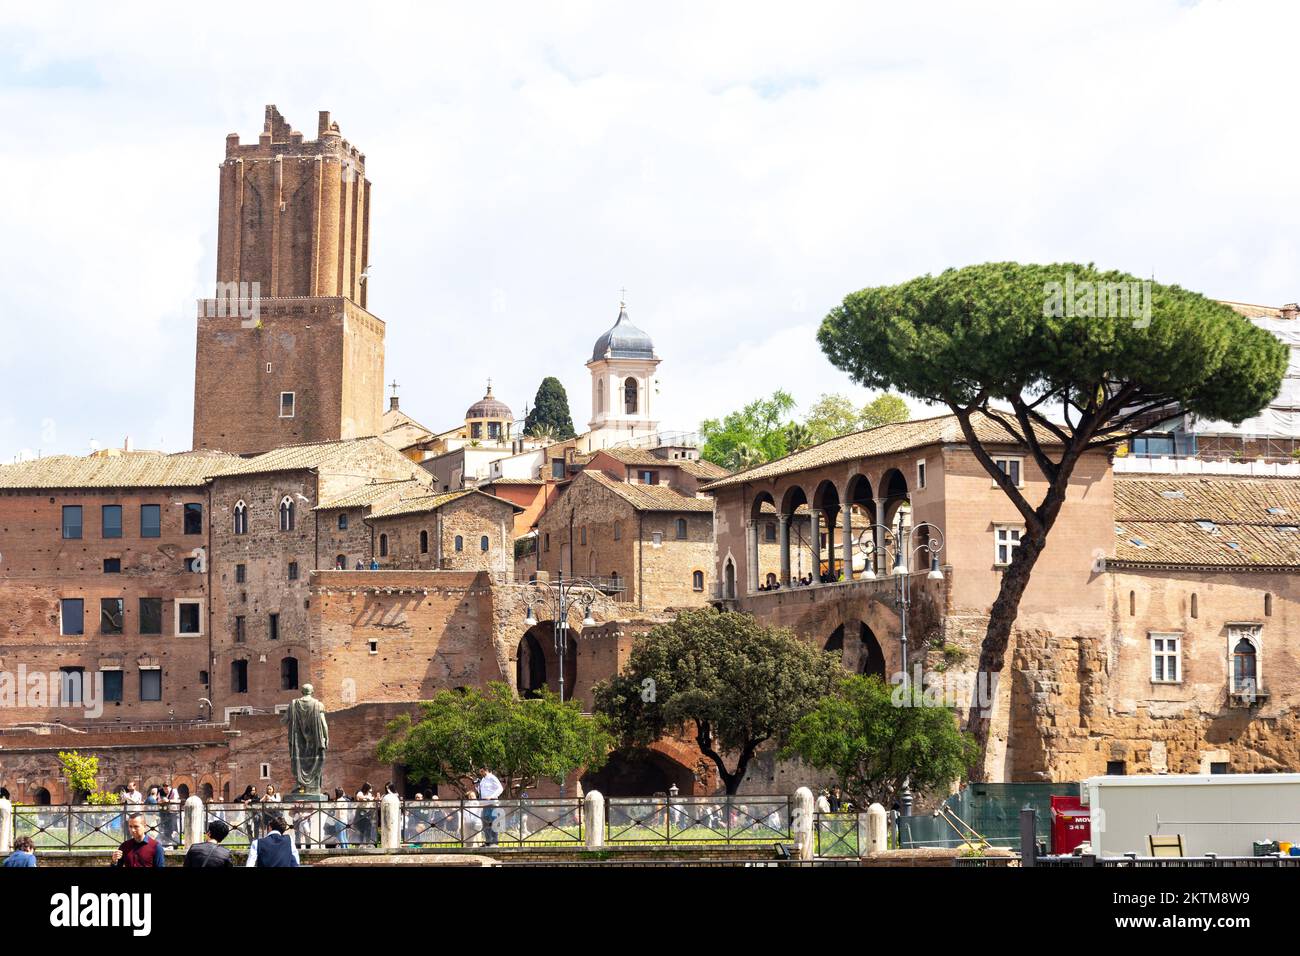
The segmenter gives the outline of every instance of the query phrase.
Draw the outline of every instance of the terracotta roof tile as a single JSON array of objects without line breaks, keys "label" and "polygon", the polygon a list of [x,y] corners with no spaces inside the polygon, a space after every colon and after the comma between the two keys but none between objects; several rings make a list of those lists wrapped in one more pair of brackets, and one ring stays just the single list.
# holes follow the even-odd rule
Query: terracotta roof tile
[{"label": "terracotta roof tile", "polygon": [[153,451],[114,451],[110,453],[100,452],[85,456],[53,456],[0,466],[0,488],[16,489],[31,488],[121,488],[144,487],[198,487],[204,484],[207,476],[240,461],[236,456],[212,452],[190,452],[171,454]]},{"label": "terracotta roof tile", "polygon": [[418,479],[395,479],[389,480],[373,481],[350,489],[317,505],[314,510],[324,510],[366,507],[389,496],[414,493],[427,494],[432,484]]},{"label": "terracotta roof tile", "polygon": [[713,502],[710,498],[687,496],[669,486],[633,484],[616,480],[599,471],[584,471],[578,477],[585,477],[597,482],[630,503],[636,510],[663,512],[713,512]]},{"label": "terracotta roof tile", "polygon": [[455,501],[470,495],[480,495],[502,503],[519,513],[524,510],[514,503],[474,489],[467,489],[450,492],[431,494],[426,493],[402,497],[398,500],[384,505],[372,511],[370,518],[377,519],[393,517],[408,514],[431,512]]}]

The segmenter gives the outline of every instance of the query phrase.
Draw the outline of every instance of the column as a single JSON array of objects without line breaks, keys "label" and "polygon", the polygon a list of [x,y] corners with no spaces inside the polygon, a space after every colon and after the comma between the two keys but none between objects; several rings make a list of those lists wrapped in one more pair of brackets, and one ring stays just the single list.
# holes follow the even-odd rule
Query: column
[{"label": "column", "polygon": [[827,512],[826,517],[828,556],[828,572],[833,580],[836,576],[836,526],[838,522],[838,512]]},{"label": "column", "polygon": [[854,553],[855,547],[852,520],[852,507],[850,503],[843,508],[844,522],[844,542],[843,546],[844,576],[845,582],[852,582],[854,570]]},{"label": "column", "polygon": [[756,520],[751,520],[748,526],[748,553],[747,594],[753,594],[757,592],[760,584],[760,523]]},{"label": "column", "polygon": [[821,549],[820,545],[821,511],[809,508],[809,550],[811,561],[811,567],[810,571],[812,583],[817,584],[820,580]]},{"label": "column", "polygon": [[873,557],[874,565],[877,575],[888,574],[890,570],[888,558],[884,548],[887,541],[886,530],[884,526],[885,508],[883,501],[877,501],[875,505],[875,526],[873,530],[873,538],[875,545],[875,553]]},{"label": "column", "polygon": [[780,568],[780,583],[783,588],[788,588],[791,582],[790,535],[790,515],[782,514],[778,516],[779,536]]}]

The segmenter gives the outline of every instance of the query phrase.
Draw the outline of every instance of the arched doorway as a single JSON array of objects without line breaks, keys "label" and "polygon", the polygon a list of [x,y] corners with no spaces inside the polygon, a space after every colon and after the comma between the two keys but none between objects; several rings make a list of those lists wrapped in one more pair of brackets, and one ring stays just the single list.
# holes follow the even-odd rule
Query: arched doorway
[{"label": "arched doorway", "polygon": [[783,494],[779,512],[786,520],[786,536],[779,546],[782,584],[784,588],[790,586],[812,573],[810,545],[808,499],[802,487],[796,485],[789,488]]},{"label": "arched doorway", "polygon": [[854,673],[864,675],[874,675],[886,680],[886,665],[883,651],[873,632],[865,622],[856,622],[857,638],[857,646],[845,647],[845,634],[854,632],[856,626],[852,623],[838,626],[830,635],[824,645],[825,651],[839,654],[843,666]]},{"label": "arched doorway", "polygon": [[[530,628],[521,639],[517,652],[517,688],[521,697],[537,697],[536,691],[544,686],[557,695],[560,691],[558,676],[560,672],[554,622],[542,621]],[[564,672],[564,696],[567,701],[573,699],[578,673],[578,644],[570,626],[565,649]]]},{"label": "arched doorway", "polygon": [[43,787],[39,787],[32,793],[32,798],[33,804],[41,806],[47,806],[51,805],[51,795],[49,790]]},{"label": "arched doorway", "polygon": [[667,794],[672,786],[676,785],[680,795],[685,796],[692,792],[694,774],[691,770],[659,751],[646,748],[624,748],[613,752],[599,771],[586,773],[580,778],[584,793],[597,789],[604,797],[645,797],[657,794]]},{"label": "arched doorway", "polygon": [[840,561],[837,534],[841,509],[839,492],[833,482],[826,480],[820,483],[815,492],[812,507],[810,534],[813,551],[816,558],[814,571],[815,583],[830,583],[837,580],[842,566]]},{"label": "arched doorway", "polygon": [[547,674],[545,654],[534,632],[535,628],[525,634],[520,640],[517,651],[517,663],[516,672],[518,693],[521,698],[528,699],[537,697],[539,689],[547,685]]}]

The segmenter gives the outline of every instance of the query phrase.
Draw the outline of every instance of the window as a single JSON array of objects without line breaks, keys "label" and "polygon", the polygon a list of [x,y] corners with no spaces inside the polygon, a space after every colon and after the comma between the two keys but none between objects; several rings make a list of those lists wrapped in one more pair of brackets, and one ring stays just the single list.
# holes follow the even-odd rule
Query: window
[{"label": "window", "polygon": [[1221,762],[1215,761],[1210,763],[1210,775],[1229,774],[1230,772],[1230,763],[1226,761]]},{"label": "window", "polygon": [[82,506],[62,506],[62,538],[67,539],[82,539]]},{"label": "window", "polygon": [[235,617],[234,626],[234,633],[233,638],[235,643],[246,643],[246,617],[241,615]]},{"label": "window", "polygon": [[209,683],[209,673],[205,670],[201,670],[199,673],[199,683],[204,686],[207,686]]},{"label": "window", "polygon": [[293,561],[288,563],[288,580],[293,581],[298,579],[299,575],[299,567],[297,561]]},{"label": "window", "polygon": [[140,634],[149,635],[160,635],[162,631],[162,607],[163,599],[158,597],[141,597],[139,601],[139,621],[138,626]]},{"label": "window", "polygon": [[675,522],[675,535],[677,540],[683,540],[687,539],[687,521],[683,518],[678,518]]},{"label": "window", "polygon": [[234,534],[240,535],[248,533],[248,524],[247,507],[244,501],[240,500],[235,504],[233,512],[233,518],[234,524],[233,528]]},{"label": "window", "polygon": [[775,542],[777,539],[777,528],[775,523],[769,522],[765,526],[765,541],[770,542]]},{"label": "window", "polygon": [[454,541],[454,550],[458,553],[462,552],[464,547],[464,541],[462,535],[456,535]]},{"label": "window", "polygon": [[368,647],[368,653],[372,655],[378,654],[378,639],[371,639],[367,641]]},{"label": "window", "polygon": [[102,537],[106,539],[113,538],[121,538],[123,530],[122,521],[122,507],[118,505],[105,505],[101,507],[102,517]]},{"label": "window", "polygon": [[187,535],[199,535],[203,533],[203,505],[199,503],[185,503],[184,508],[184,516],[183,533]]},{"label": "window", "polygon": [[1009,565],[1013,559],[1015,549],[1019,546],[1023,529],[1017,526],[1000,526],[995,526],[995,539],[996,545],[995,564],[1001,566]]},{"label": "window", "polygon": [[427,530],[421,530],[420,535],[420,554],[428,554],[428,543],[429,539]]},{"label": "window", "polygon": [[482,422],[473,422],[471,425],[471,431],[470,438],[476,440],[482,438]]},{"label": "window", "polygon": [[121,670],[103,670],[103,698],[105,702],[121,703],[123,699],[123,675]]},{"label": "window", "polygon": [[297,689],[299,685],[298,672],[298,662],[296,658],[292,657],[287,657],[281,660],[281,690],[292,690]]},{"label": "window", "polygon": [[156,504],[141,505],[140,522],[141,529],[140,536],[146,538],[157,538],[161,536],[161,506]]},{"label": "window", "polygon": [[1136,604],[1135,591],[1131,589],[1129,596],[1129,612],[1130,616],[1135,616],[1136,612]]},{"label": "window", "polygon": [[1126,762],[1122,760],[1107,761],[1106,770],[1106,776],[1119,776],[1126,775]]},{"label": "window", "polygon": [[994,457],[994,461],[999,470],[1009,477],[1012,483],[1018,487],[1022,487],[1022,459],[1018,457]]},{"label": "window", "polygon": [[702,571],[698,570],[693,572],[693,591],[704,591],[704,575]]},{"label": "window", "polygon": [[657,531],[652,533],[652,545],[655,547],[659,547],[662,545],[663,533]]},{"label": "window", "polygon": [[552,478],[555,480],[563,480],[565,477],[565,463],[564,459],[552,459],[551,463],[552,467]]},{"label": "window", "polygon": [[587,544],[587,530],[585,526],[580,529],[580,544],[584,546]]},{"label": "window", "polygon": [[638,479],[642,484],[651,485],[659,485],[659,473],[656,471],[640,471],[638,474]]},{"label": "window", "polygon": [[86,602],[78,597],[65,597],[59,604],[59,633],[66,635],[79,635],[86,632]]},{"label": "window", "polygon": [[638,385],[635,378],[630,377],[625,380],[624,387],[624,391],[625,413],[630,415],[638,413]]},{"label": "window", "polygon": [[1150,633],[1149,637],[1151,642],[1152,670],[1151,680],[1155,683],[1181,683],[1180,652],[1181,634]]},{"label": "window", "polygon": [[293,418],[295,414],[295,392],[280,392],[280,399],[279,418]]},{"label": "window", "polygon": [[1193,619],[1198,618],[1198,598],[1196,593],[1192,593],[1190,599],[1190,615]]},{"label": "window", "polygon": [[550,552],[550,537],[548,532],[544,536],[544,552]]},{"label": "window", "polygon": [[1231,652],[1231,681],[1230,692],[1240,694],[1253,695],[1259,693],[1261,689],[1258,654],[1260,628],[1256,625],[1230,625],[1228,629],[1229,645]]},{"label": "window", "polygon": [[231,662],[230,675],[230,692],[243,694],[248,692],[247,669],[247,660],[237,660]]},{"label": "window", "polygon": [[194,557],[186,557],[183,561],[184,571],[192,573],[198,572],[201,566],[199,558]]},{"label": "window", "polygon": [[244,583],[246,580],[246,564],[240,563],[235,565],[235,583]]},{"label": "window", "polygon": [[485,553],[489,551],[490,545],[490,541],[489,536],[485,535],[480,538],[480,550]]},{"label": "window", "polygon": [[597,382],[597,412],[605,412],[605,381],[602,379]]},{"label": "window", "polygon": [[336,556],[335,567],[338,570],[347,570],[347,562],[345,554],[340,554]]},{"label": "window", "polygon": [[338,517],[338,525],[337,523],[338,530],[343,531],[348,529],[348,517],[347,513],[340,513]]},{"label": "window", "polygon": [[615,521],[613,528],[613,538],[616,542],[622,539],[622,527],[621,522]]},{"label": "window", "polygon": [[200,612],[201,602],[197,600],[179,599],[176,602],[176,634],[181,635],[201,635],[201,616]]},{"label": "window", "polygon": [[124,602],[122,598],[101,598],[101,607],[100,633],[110,635],[121,634],[123,630]]},{"label": "window", "polygon": [[140,677],[140,701],[160,701],[162,697],[162,673],[160,668],[141,668],[139,673]]},{"label": "window", "polygon": [[295,506],[291,497],[287,495],[281,499],[279,507],[280,531],[290,531],[294,530],[295,524]]},{"label": "window", "polygon": [[501,427],[499,422],[488,422],[488,437],[491,439],[500,439]]},{"label": "window", "polygon": [[79,704],[83,703],[84,668],[79,666],[60,667],[60,702],[64,704]]},{"label": "window", "polygon": [[121,562],[120,558],[105,558],[103,561],[103,573],[120,573],[121,569]]},{"label": "window", "polygon": [[385,534],[381,534],[379,538],[379,553],[380,557],[386,557],[389,553],[388,536]]},{"label": "window", "polygon": [[1265,616],[1272,616],[1272,597],[1271,593],[1266,593],[1264,601],[1264,610]]},{"label": "window", "polygon": [[916,461],[917,489],[924,489],[926,486],[926,461],[924,459]]},{"label": "window", "polygon": [[268,625],[269,623],[269,640],[278,640],[280,636],[279,621],[279,613],[273,613],[269,615]]}]

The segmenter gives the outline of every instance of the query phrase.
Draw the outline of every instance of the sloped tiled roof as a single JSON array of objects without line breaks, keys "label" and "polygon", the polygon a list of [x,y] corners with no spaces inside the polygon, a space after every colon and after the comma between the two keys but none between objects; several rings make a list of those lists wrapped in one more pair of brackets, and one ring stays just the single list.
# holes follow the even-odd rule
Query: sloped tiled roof
[{"label": "sloped tiled roof", "polygon": [[[960,424],[954,414],[884,425],[832,439],[776,460],[735,473],[707,485],[701,490],[714,491],[746,482],[771,480],[786,475],[861,458],[890,454],[936,444],[965,444]],[[972,425],[979,439],[990,444],[1012,444],[1012,438],[998,423],[982,413],[974,413],[972,417]],[[1038,439],[1045,445],[1060,444],[1048,431],[1039,428]]]},{"label": "sloped tiled roof", "polygon": [[198,487],[204,484],[207,476],[241,461],[238,457],[217,452],[190,452],[170,454],[155,451],[115,452],[81,456],[60,455],[0,466],[0,488],[14,489],[37,488],[129,488],[152,487]]},{"label": "sloped tiled roof", "polygon": [[683,471],[692,475],[702,481],[716,480],[727,476],[731,473],[726,468],[706,460],[701,459],[697,460],[679,460],[674,463],[680,466]]},{"label": "sloped tiled roof", "polygon": [[[369,437],[311,443],[281,447],[246,459],[239,459],[223,469],[211,471],[213,475],[228,476],[314,469],[342,460],[362,446],[368,444],[378,447],[395,456],[399,453],[378,437]],[[412,462],[412,470],[419,466]]]},{"label": "sloped tiled roof", "polygon": [[387,518],[407,514],[430,512],[470,495],[480,495],[505,504],[518,513],[524,510],[512,502],[474,489],[466,489],[451,492],[405,496],[372,511],[370,519]]},{"label": "sloped tiled roof", "polygon": [[324,510],[366,507],[390,495],[408,493],[426,493],[432,484],[415,479],[393,479],[368,482],[363,485],[352,488],[341,494],[320,503],[314,510]]},{"label": "sloped tiled roof", "polygon": [[656,456],[650,449],[627,447],[623,446],[600,449],[592,455],[599,454],[605,454],[624,464],[632,465],[659,466],[680,464],[679,461],[666,459]]},{"label": "sloped tiled roof", "polygon": [[1221,476],[1138,476],[1116,475],[1114,483],[1115,511],[1115,561],[1146,565],[1171,565],[1233,568],[1268,567],[1300,567],[1300,479]]},{"label": "sloped tiled roof", "polygon": [[599,471],[583,471],[579,478],[585,477],[597,482],[630,503],[638,511],[672,512],[713,512],[713,499],[685,495],[669,486],[633,484],[616,480]]},{"label": "sloped tiled roof", "polygon": [[1265,317],[1272,318],[1281,318],[1281,309],[1277,307],[1251,304],[1224,300],[1220,300],[1221,304],[1227,305],[1240,314],[1249,318]]}]

